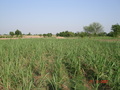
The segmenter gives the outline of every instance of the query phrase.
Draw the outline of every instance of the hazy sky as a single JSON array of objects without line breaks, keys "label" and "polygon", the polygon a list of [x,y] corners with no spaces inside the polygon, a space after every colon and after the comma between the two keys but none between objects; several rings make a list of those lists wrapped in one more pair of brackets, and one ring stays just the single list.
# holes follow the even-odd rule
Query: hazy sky
[{"label": "hazy sky", "polygon": [[33,34],[38,34],[49,33],[49,32],[54,34],[58,32],[64,31],[66,30],[75,32],[79,31],[83,31],[83,26],[86,26],[94,22],[98,22],[103,25],[105,33],[106,32],[110,32],[111,28],[111,25],[118,23],[120,24],[120,0],[0,0],[0,34],[10,33],[8,32],[13,31],[14,31],[17,29],[18,29],[24,33],[26,34],[30,32]]}]

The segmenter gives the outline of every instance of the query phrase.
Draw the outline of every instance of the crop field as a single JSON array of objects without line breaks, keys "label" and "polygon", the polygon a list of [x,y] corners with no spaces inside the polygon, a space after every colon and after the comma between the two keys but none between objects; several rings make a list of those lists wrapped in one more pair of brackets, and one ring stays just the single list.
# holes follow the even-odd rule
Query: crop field
[{"label": "crop field", "polygon": [[0,40],[0,90],[120,90],[120,41],[114,41],[110,42],[88,38],[68,39],[57,39],[51,38],[53,39],[35,38],[37,39],[31,38],[33,39],[18,39]]}]

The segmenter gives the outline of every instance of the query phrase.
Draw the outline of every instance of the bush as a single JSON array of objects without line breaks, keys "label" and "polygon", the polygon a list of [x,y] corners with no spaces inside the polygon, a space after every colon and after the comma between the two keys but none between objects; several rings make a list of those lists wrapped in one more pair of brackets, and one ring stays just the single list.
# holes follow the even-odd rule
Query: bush
[{"label": "bush", "polygon": [[42,35],[43,34],[39,34],[40,38]]},{"label": "bush", "polygon": [[97,35],[99,36],[106,36],[108,34],[106,32],[102,32]]},{"label": "bush", "polygon": [[76,35],[72,32],[66,31],[62,31],[64,32],[57,33],[56,36],[60,36],[67,37],[72,37]]},{"label": "bush", "polygon": [[48,34],[43,34],[43,37],[46,37],[47,35]]},{"label": "bush", "polygon": [[12,37],[16,34],[13,32],[9,32],[9,36],[10,34]]},{"label": "bush", "polygon": [[52,33],[48,33],[47,35],[48,37],[52,37]]},{"label": "bush", "polygon": [[22,35],[22,32],[21,31],[17,29],[15,32],[15,36],[16,34],[18,38],[18,35]]}]

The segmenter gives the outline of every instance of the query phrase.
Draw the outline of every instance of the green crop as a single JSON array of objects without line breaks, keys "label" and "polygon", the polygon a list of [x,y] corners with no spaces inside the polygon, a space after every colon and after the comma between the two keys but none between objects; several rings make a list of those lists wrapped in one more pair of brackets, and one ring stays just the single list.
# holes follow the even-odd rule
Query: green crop
[{"label": "green crop", "polygon": [[[94,39],[81,38],[75,39],[56,39],[52,38],[54,39],[28,39],[4,40],[0,40],[0,89],[7,90],[105,90],[109,89],[114,90],[119,90],[120,88],[120,83],[119,85],[120,79],[120,43],[119,41],[111,42],[101,41]],[[100,81],[105,80],[109,81],[107,83],[103,83]]]}]

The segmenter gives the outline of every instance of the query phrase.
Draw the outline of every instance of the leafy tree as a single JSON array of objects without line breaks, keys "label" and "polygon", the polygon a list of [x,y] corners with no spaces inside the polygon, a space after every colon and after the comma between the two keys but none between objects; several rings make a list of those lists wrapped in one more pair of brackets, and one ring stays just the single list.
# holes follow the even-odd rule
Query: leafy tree
[{"label": "leafy tree", "polygon": [[17,29],[15,32],[15,35],[19,36],[17,35],[22,35],[22,32],[21,31]]},{"label": "leafy tree", "polygon": [[102,32],[97,35],[99,36],[106,36],[108,34],[106,32]]},{"label": "leafy tree", "polygon": [[84,32],[79,32],[75,33],[75,36],[79,37],[83,37],[88,36],[88,33]]},{"label": "leafy tree", "polygon": [[103,28],[101,24],[96,22],[94,22],[88,26],[83,27],[84,31],[88,33],[96,35],[97,34],[103,32]]},{"label": "leafy tree", "polygon": [[113,37],[114,36],[114,32],[112,31],[108,33],[107,36]]},{"label": "leafy tree", "polygon": [[39,34],[40,38],[42,35],[43,34]]},{"label": "leafy tree", "polygon": [[31,35],[30,31],[27,35]]},{"label": "leafy tree", "polygon": [[68,37],[72,37],[76,35],[72,32],[68,32],[67,35]]},{"label": "leafy tree", "polygon": [[64,32],[57,33],[56,36],[60,36],[67,37],[72,37],[76,35],[72,32],[66,31],[62,31]]},{"label": "leafy tree", "polygon": [[59,36],[59,33],[56,33],[56,36]]},{"label": "leafy tree", "polygon": [[15,35],[14,32],[9,32],[9,34],[13,37]]},{"label": "leafy tree", "polygon": [[48,33],[47,35],[48,37],[52,37],[52,33]]},{"label": "leafy tree", "polygon": [[93,33],[93,31],[91,27],[89,26],[85,26],[83,27],[85,32],[91,34]]},{"label": "leafy tree", "polygon": [[[46,33],[48,34],[43,34],[43,38],[44,37],[48,36],[46,37],[52,37],[52,33]],[[39,34],[39,36],[42,36],[42,34]]]},{"label": "leafy tree", "polygon": [[118,37],[120,34],[120,25],[118,24],[114,24],[116,25],[112,25],[111,30],[113,31],[113,35],[114,37]]},{"label": "leafy tree", "polygon": [[48,34],[43,34],[43,37],[46,37],[47,35]]}]

